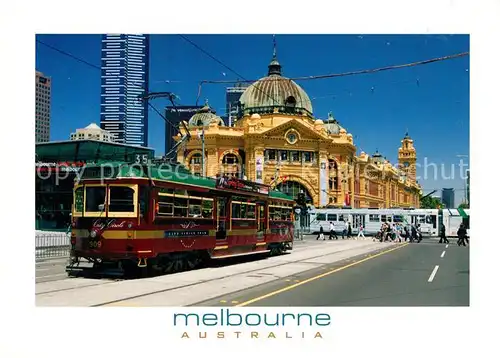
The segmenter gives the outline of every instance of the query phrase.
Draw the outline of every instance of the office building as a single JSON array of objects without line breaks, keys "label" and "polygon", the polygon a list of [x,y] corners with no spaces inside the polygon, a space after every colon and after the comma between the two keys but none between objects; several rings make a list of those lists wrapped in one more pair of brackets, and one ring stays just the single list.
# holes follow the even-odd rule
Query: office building
[{"label": "office building", "polygon": [[92,123],[86,127],[81,129],[77,129],[75,133],[71,133],[70,140],[92,140],[108,142],[115,142],[114,135],[108,131],[104,130],[98,126],[94,123]]},{"label": "office building", "polygon": [[232,126],[237,119],[239,115],[239,101],[241,96],[250,85],[250,84],[246,83],[242,84],[243,83],[237,83],[234,87],[230,87],[226,88],[226,118],[223,119],[228,126]]},{"label": "office building", "polygon": [[167,106],[165,109],[165,117],[169,120],[165,124],[165,155],[172,149],[175,144],[175,140],[172,138],[179,133],[178,127],[181,121],[187,121],[203,107],[201,106],[192,105],[190,106]]},{"label": "office building", "polygon": [[50,140],[50,127],[51,93],[51,78],[44,75],[43,73],[36,71],[35,83],[36,89],[36,109],[35,124],[36,128],[35,139],[36,143],[47,142]]},{"label": "office building", "polygon": [[149,83],[149,35],[106,34],[102,36],[101,67],[101,113],[100,124],[103,129],[114,134],[117,143],[144,146],[148,146],[148,108],[147,103],[138,98],[148,91]]},{"label": "office building", "polygon": [[455,208],[455,204],[454,200],[455,196],[454,189],[452,188],[443,188],[442,191],[442,196],[441,198],[442,202],[446,208]]}]

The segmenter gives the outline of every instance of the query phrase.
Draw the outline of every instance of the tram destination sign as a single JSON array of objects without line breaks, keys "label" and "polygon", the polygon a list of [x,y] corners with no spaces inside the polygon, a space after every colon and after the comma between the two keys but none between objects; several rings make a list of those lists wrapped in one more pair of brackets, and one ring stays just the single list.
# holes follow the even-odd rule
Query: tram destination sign
[{"label": "tram destination sign", "polygon": [[217,179],[217,183],[216,187],[220,189],[229,189],[262,194],[267,195],[269,194],[269,187],[266,185],[244,180],[233,178],[226,178],[222,177]]}]

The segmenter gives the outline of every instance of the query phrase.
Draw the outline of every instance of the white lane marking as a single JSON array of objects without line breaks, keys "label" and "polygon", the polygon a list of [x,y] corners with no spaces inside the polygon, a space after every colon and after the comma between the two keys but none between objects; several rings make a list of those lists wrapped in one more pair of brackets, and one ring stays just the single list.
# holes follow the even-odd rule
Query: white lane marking
[{"label": "white lane marking", "polygon": [[443,251],[441,255],[441,259],[442,258],[445,256],[445,252],[447,251]]},{"label": "white lane marking", "polygon": [[448,243],[445,248],[448,248],[449,247]]},{"label": "white lane marking", "polygon": [[440,266],[436,265],[430,276],[428,280],[428,282],[432,282],[439,268],[439,267]]},{"label": "white lane marking", "polygon": [[37,273],[39,271],[45,271],[53,269],[54,268],[36,268]]},{"label": "white lane marking", "polygon": [[64,273],[62,273],[60,274],[49,275],[43,276],[36,276],[37,279],[42,278],[54,277],[61,276],[65,276],[68,274]]}]

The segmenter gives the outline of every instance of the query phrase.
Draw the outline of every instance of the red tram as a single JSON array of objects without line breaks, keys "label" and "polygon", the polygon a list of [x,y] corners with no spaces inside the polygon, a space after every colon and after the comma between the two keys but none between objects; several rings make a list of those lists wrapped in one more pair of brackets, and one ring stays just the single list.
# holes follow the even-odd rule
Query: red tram
[{"label": "red tram", "polygon": [[86,167],[75,184],[72,216],[71,259],[66,271],[71,274],[83,270],[80,259],[84,258],[93,264],[91,269],[117,272],[121,274],[138,271],[143,274],[170,273],[194,268],[210,260],[254,253],[268,252],[272,255],[280,254],[293,248],[293,212],[294,200],[283,193],[271,190],[268,186],[238,179],[231,180],[206,178],[194,176],[181,166],[165,168],[158,166],[143,167],[125,164],[108,165],[104,166]]}]

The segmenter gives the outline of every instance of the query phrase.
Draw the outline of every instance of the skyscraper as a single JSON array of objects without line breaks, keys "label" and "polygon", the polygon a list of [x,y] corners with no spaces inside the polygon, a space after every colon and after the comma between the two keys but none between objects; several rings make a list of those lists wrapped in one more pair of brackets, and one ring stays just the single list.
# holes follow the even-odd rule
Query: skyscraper
[{"label": "skyscraper", "polygon": [[101,128],[115,134],[116,142],[126,144],[148,146],[148,110],[147,103],[137,98],[149,90],[149,35],[106,34],[102,36],[101,77]]},{"label": "skyscraper", "polygon": [[442,191],[442,198],[441,198],[443,203],[446,207],[447,208],[455,208],[454,198],[455,196],[454,189],[452,188],[443,188]]},{"label": "skyscraper", "polygon": [[239,100],[244,91],[251,85],[247,83],[242,84],[238,82],[234,87],[230,87],[226,88],[226,116],[225,121],[228,126],[232,126],[237,118],[239,110]]},{"label": "skyscraper", "polygon": [[467,174],[466,191],[466,203],[470,208],[470,170],[467,170]]},{"label": "skyscraper", "polygon": [[36,71],[35,83],[36,89],[36,111],[35,122],[36,126],[35,141],[36,143],[43,142],[48,142],[50,138],[50,114],[51,92],[51,79],[40,72]]},{"label": "skyscraper", "polygon": [[179,133],[178,127],[182,120],[188,122],[192,116],[196,114],[198,110],[202,108],[202,106],[196,105],[190,106],[167,106],[165,109],[165,116],[169,121],[165,123],[165,155],[172,149],[175,144],[175,142],[172,137]]}]

